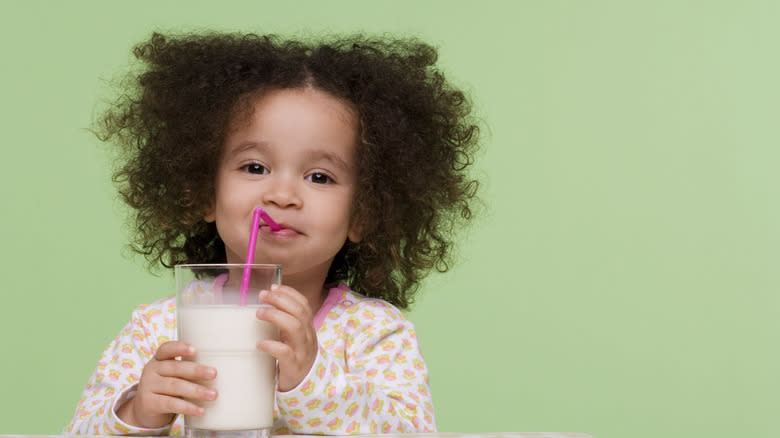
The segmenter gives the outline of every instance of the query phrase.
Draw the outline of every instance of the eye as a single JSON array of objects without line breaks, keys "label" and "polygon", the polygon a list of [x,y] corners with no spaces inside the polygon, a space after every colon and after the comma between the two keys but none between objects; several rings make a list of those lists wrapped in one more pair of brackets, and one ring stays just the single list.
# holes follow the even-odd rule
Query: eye
[{"label": "eye", "polygon": [[251,174],[259,174],[257,175],[265,174],[269,173],[267,168],[264,166],[260,164],[256,163],[251,163],[245,165],[241,167],[241,169]]},{"label": "eye", "polygon": [[333,182],[332,178],[326,174],[318,172],[307,175],[306,180],[310,181],[316,184],[327,184]]}]

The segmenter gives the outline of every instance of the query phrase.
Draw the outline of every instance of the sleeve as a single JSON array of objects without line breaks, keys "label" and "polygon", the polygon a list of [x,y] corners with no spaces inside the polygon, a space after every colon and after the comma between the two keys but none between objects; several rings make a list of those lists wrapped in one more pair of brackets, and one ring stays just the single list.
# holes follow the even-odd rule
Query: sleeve
[{"label": "sleeve", "polygon": [[297,434],[322,434],[341,435],[345,434],[435,432],[436,427],[426,365],[421,354],[413,325],[395,307],[380,301],[369,300],[360,303],[346,312],[342,321],[328,328],[336,332],[334,337],[322,336],[327,340],[320,343],[318,355],[312,368],[299,386],[287,392],[277,394],[277,406],[280,420],[288,425],[291,432]]},{"label": "sleeve", "polygon": [[161,330],[160,323],[169,329],[172,323],[175,328],[175,322],[161,316],[162,312],[158,309],[142,306],[134,311],[130,321],[104,351],[80,398],[73,418],[68,426],[63,430],[63,434],[118,435],[158,435],[170,433],[170,427],[155,429],[138,428],[125,423],[116,415],[116,409],[135,395],[137,384],[144,366],[151,359],[159,344],[170,339],[171,330]]}]

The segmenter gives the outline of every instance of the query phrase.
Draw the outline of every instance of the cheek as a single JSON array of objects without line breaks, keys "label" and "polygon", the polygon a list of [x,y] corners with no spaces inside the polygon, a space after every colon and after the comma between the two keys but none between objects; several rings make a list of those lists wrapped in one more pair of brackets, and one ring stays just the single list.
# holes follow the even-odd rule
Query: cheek
[{"label": "cheek", "polygon": [[340,235],[346,233],[350,227],[351,217],[351,202],[341,201],[339,202],[331,202],[325,210],[328,217],[327,226],[329,231]]}]

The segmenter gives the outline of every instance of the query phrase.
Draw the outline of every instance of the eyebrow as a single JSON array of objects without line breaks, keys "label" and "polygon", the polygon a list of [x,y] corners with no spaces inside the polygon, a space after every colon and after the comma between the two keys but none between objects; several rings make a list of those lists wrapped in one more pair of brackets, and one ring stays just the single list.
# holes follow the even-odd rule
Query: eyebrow
[{"label": "eyebrow", "polygon": [[[305,151],[309,158],[315,161],[324,160],[329,162],[345,171],[350,171],[351,167],[347,162],[337,155],[326,151],[315,149]],[[229,152],[232,154],[238,154],[251,149],[256,149],[262,152],[266,151],[271,147],[265,142],[258,142],[251,141],[240,143],[230,148]]]},{"label": "eyebrow", "polygon": [[258,149],[262,151],[268,149],[268,144],[264,142],[259,142],[250,141],[246,142],[241,142],[236,145],[229,147],[227,151],[233,154],[237,154],[251,149]]},{"label": "eyebrow", "polygon": [[320,160],[324,160],[330,162],[343,170],[347,171],[351,170],[351,166],[348,165],[342,158],[335,154],[320,150],[311,150],[307,152],[313,160],[317,161]]}]

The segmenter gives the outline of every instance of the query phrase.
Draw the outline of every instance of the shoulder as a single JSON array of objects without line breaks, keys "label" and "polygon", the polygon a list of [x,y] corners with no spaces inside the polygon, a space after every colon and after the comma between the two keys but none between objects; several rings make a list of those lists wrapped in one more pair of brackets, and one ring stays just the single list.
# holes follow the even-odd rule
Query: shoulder
[{"label": "shoulder", "polygon": [[143,304],[139,305],[134,309],[133,314],[134,319],[138,318],[146,322],[147,322],[157,319],[164,318],[169,315],[175,315],[176,305],[175,295],[169,295],[169,296],[159,299],[151,303]]},{"label": "shoulder", "polygon": [[165,342],[175,339],[176,327],[176,303],[175,296],[171,295],[147,304],[142,304],[136,307],[132,313],[131,322],[124,328],[122,335],[129,336],[133,339],[139,341],[147,342],[155,348]]},{"label": "shoulder", "polygon": [[413,325],[398,308],[381,299],[367,297],[349,289],[346,285],[340,284],[338,288],[331,288],[328,299],[333,301],[330,309],[319,327],[318,335],[325,346],[339,340],[346,342],[345,347],[371,345],[381,342],[401,343],[405,345],[414,343],[416,332]]},{"label": "shoulder", "polygon": [[389,320],[408,321],[400,310],[388,302],[380,299],[367,297],[352,290],[342,282],[330,289],[326,301],[323,305],[326,309],[325,322],[337,320],[356,318],[366,321],[385,321]]}]

